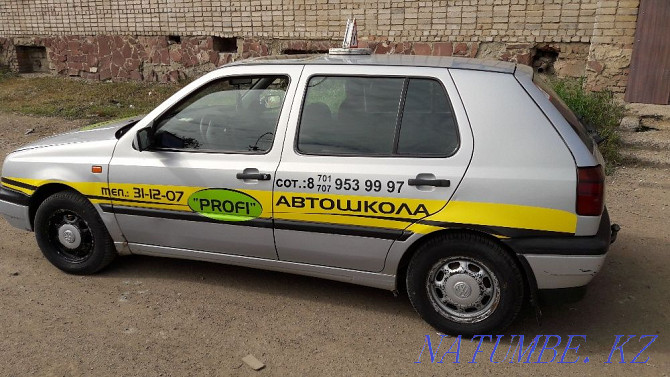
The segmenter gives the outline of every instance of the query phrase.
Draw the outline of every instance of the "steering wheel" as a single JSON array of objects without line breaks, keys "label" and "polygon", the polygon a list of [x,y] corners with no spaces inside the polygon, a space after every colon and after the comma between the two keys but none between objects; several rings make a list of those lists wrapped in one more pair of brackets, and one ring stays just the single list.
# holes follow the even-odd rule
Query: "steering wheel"
[{"label": "steering wheel", "polygon": [[219,116],[214,120],[208,120],[203,117],[201,121],[201,131],[205,129],[203,141],[204,139],[209,150],[212,149],[227,151],[241,151],[246,150],[246,146],[240,144],[239,136],[237,130],[232,126],[234,123],[230,117]]}]

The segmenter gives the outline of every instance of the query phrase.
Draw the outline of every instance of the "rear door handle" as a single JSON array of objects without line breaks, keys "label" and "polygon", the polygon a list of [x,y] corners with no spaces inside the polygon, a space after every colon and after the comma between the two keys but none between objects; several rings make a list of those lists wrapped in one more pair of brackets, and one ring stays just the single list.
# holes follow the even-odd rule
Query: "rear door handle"
[{"label": "rear door handle", "polygon": [[267,173],[237,173],[235,178],[242,180],[270,180],[271,178],[271,174]]},{"label": "rear door handle", "polygon": [[408,185],[413,186],[425,186],[446,187],[450,187],[450,180],[446,179],[425,179],[416,178],[412,179],[408,179]]}]

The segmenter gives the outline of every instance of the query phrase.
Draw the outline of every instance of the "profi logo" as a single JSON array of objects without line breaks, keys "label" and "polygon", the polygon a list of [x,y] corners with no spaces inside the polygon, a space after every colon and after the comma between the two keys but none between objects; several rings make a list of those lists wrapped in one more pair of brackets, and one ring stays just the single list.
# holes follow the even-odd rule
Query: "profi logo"
[{"label": "profi logo", "polygon": [[225,221],[245,221],[259,217],[262,212],[262,206],[256,199],[249,195],[239,191],[227,189],[206,189],[195,192],[188,199],[188,206],[194,211],[202,215],[216,220]]}]

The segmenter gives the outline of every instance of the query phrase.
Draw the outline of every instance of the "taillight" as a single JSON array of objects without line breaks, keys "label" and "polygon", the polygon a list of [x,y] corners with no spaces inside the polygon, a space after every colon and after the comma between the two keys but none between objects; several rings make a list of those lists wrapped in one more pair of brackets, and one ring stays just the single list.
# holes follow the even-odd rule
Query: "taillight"
[{"label": "taillight", "polygon": [[577,193],[576,211],[578,215],[587,216],[600,216],[603,210],[604,200],[604,186],[605,176],[602,166],[599,165],[594,167],[590,167],[578,168]]}]

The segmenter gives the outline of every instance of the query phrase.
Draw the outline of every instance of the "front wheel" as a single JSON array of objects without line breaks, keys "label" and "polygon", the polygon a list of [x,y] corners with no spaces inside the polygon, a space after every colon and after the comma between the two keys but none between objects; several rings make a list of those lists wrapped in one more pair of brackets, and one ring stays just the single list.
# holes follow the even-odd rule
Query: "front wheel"
[{"label": "front wheel", "polygon": [[97,272],[107,266],[117,254],[112,240],[104,224],[92,204],[84,197],[74,191],[63,191],[52,195],[43,201],[36,212],[34,225],[37,243],[43,254],[53,265],[66,272],[74,274],[91,274]]},{"label": "front wheel", "polygon": [[481,334],[489,334],[494,330],[499,330],[509,325],[517,316],[523,303],[524,287],[521,273],[514,260],[501,246],[490,240],[466,233],[442,235],[419,247],[408,267],[406,284],[411,303],[420,316],[438,330],[448,334],[460,334],[466,336]]}]

